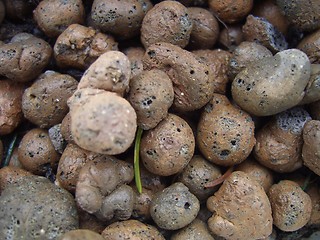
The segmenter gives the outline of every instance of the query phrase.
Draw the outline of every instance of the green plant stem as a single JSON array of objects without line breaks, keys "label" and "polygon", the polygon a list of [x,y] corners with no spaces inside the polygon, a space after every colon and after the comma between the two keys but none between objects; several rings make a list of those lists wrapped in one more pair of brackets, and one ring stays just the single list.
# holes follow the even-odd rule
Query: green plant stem
[{"label": "green plant stem", "polygon": [[140,194],[142,193],[142,187],[140,175],[139,157],[140,147],[141,138],[143,131],[143,129],[139,127],[138,127],[136,135],[134,151],[134,171],[135,181],[137,189]]},{"label": "green plant stem", "polygon": [[17,138],[17,134],[15,134],[12,139],[8,148],[6,156],[4,161],[2,165],[2,167],[8,166],[10,161],[11,155],[12,157],[12,153],[14,149],[14,148]]}]

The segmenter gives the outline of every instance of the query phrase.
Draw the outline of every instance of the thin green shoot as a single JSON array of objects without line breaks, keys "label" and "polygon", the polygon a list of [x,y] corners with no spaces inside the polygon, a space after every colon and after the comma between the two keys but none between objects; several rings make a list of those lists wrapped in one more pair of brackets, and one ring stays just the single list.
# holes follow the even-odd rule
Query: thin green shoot
[{"label": "thin green shoot", "polygon": [[138,127],[135,140],[134,155],[134,171],[135,181],[137,189],[140,194],[142,193],[142,187],[140,175],[139,155],[140,149],[141,135],[142,137],[143,129],[139,127]]},{"label": "thin green shoot", "polygon": [[2,167],[8,166],[13,152],[14,148],[17,138],[17,134],[14,134],[13,138],[12,139],[8,148],[6,156],[2,165]]}]

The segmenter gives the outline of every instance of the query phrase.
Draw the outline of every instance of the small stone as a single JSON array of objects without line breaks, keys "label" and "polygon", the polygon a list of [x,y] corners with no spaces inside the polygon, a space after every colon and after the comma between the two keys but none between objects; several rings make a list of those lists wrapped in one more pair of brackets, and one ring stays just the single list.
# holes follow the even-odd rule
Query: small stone
[{"label": "small stone", "polygon": [[194,195],[190,193],[187,187],[183,184],[178,182],[173,184],[167,188],[166,188],[156,196],[154,198],[151,205],[150,210],[151,216],[152,218],[160,228],[171,230],[176,230],[185,227],[195,219],[198,213],[200,208],[200,204],[198,199]]}]

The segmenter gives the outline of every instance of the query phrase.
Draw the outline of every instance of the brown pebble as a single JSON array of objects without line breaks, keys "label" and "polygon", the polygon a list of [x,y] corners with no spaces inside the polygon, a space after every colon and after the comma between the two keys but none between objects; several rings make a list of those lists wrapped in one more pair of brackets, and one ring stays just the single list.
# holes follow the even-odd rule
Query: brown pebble
[{"label": "brown pebble", "polygon": [[105,228],[102,233],[102,235],[105,239],[114,240],[135,239],[144,239],[163,240],[165,239],[159,231],[154,226],[143,223],[137,220],[131,219],[130,220],[118,222],[113,223]]},{"label": "brown pebble", "polygon": [[19,125],[23,118],[22,108],[21,103],[23,92],[25,87],[21,84],[12,82],[11,80],[4,80],[3,78],[0,82],[0,135],[4,135],[13,132],[18,125]]},{"label": "brown pebble", "polygon": [[69,75],[65,74],[61,74],[57,72],[51,71],[47,71],[39,76],[36,80],[30,87],[26,89],[22,97],[22,107],[23,113],[26,119],[35,124],[41,128],[47,128],[51,127],[56,124],[59,124],[68,112],[67,100],[70,98],[75,91],[77,87],[78,83],[74,78]]},{"label": "brown pebble", "polygon": [[18,181],[23,177],[32,175],[32,173],[20,168],[12,166],[7,166],[0,169],[0,194],[9,184],[14,183],[15,183]]},{"label": "brown pebble", "polygon": [[188,44],[190,36],[192,30],[193,22],[188,13],[188,9],[177,1],[162,1],[154,6],[146,15],[143,20],[141,28],[141,41],[145,48],[147,48],[153,44],[159,42],[165,42],[173,44],[179,46],[183,48]]},{"label": "brown pebble", "polygon": [[308,167],[308,168],[319,176],[320,176],[320,151],[319,147],[320,141],[320,121],[318,120],[311,120],[304,125],[303,132],[303,143],[302,152],[303,164]]},{"label": "brown pebble", "polygon": [[165,72],[169,77],[173,83],[175,96],[174,97],[173,108],[181,112],[192,111],[202,107],[212,98],[214,87],[212,73],[210,68],[205,62],[198,58],[192,53],[172,44],[161,42],[152,45],[146,49],[146,53],[143,59],[144,69],[149,70],[157,68]]},{"label": "brown pebble", "polygon": [[[119,96],[115,93],[107,91],[99,90],[97,95],[85,96],[84,92],[87,90],[97,92],[98,89],[92,89],[82,88],[84,89],[77,90],[71,100],[70,110],[71,116],[71,133],[76,144],[82,148],[97,153],[112,155],[123,153],[130,147],[134,140],[137,126],[136,114],[135,111],[127,100]],[[77,106],[76,101],[82,102],[84,103]]]},{"label": "brown pebble", "polygon": [[118,50],[118,44],[111,35],[103,34],[92,28],[83,26],[78,24],[71,24],[65,31],[60,34],[55,43],[54,48],[54,57],[57,63],[60,68],[77,68],[83,70],[87,69],[99,56],[108,51],[113,50]]},{"label": "brown pebble", "polygon": [[217,192],[207,200],[207,207],[212,212],[212,216],[208,221],[208,226],[211,233],[230,240],[249,239],[262,239],[269,236],[272,231],[272,215],[271,208],[268,197],[260,184],[249,177],[246,173],[239,171],[235,171],[227,178]]},{"label": "brown pebble", "polygon": [[49,64],[52,53],[52,49],[50,45],[44,40],[27,33],[19,33],[13,37],[9,43],[0,46],[0,74],[14,81],[21,82],[27,82],[32,80],[39,76],[42,72],[45,67]]},{"label": "brown pebble", "polygon": [[229,64],[230,70],[228,74],[232,81],[233,80],[237,74],[247,67],[249,64],[254,63],[259,60],[266,57],[270,57],[273,56],[270,50],[258,43],[245,41],[241,43],[234,49],[233,54],[230,60]]},{"label": "brown pebble", "polygon": [[76,184],[78,180],[79,173],[81,169],[85,164],[87,162],[91,160],[89,152],[83,149],[82,149],[75,144],[71,143],[69,143],[63,152],[59,161],[56,177],[56,180],[60,186],[72,193],[74,193],[76,188]]},{"label": "brown pebble", "polygon": [[278,5],[289,21],[292,25],[302,31],[312,31],[318,29],[320,26],[320,2],[317,0],[310,0],[306,1],[296,0],[276,0],[277,5]]},{"label": "brown pebble", "polygon": [[253,0],[209,0],[208,3],[210,8],[213,12],[217,14],[217,15],[221,21],[228,23],[233,23],[238,22],[247,16],[251,10],[253,6]]},{"label": "brown pebble", "polygon": [[264,188],[265,192],[269,192],[268,191],[272,185],[274,180],[273,177],[273,172],[269,169],[266,167],[262,165],[253,158],[251,157],[250,159],[250,157],[236,167],[236,171],[241,171],[247,173],[249,177],[250,177],[258,182]]},{"label": "brown pebble", "polygon": [[107,2],[104,0],[95,0],[92,5],[91,12],[89,23],[100,30],[105,33],[110,33],[118,39],[125,40],[138,36],[140,32],[142,22],[144,18],[148,11],[152,8],[152,4],[150,0],[128,0],[124,1],[116,0],[108,0]]},{"label": "brown pebble", "polygon": [[148,130],[153,128],[162,120],[167,116],[168,110],[171,106],[173,102],[174,98],[174,92],[173,85],[170,78],[166,73],[158,69],[154,69],[149,71],[145,70],[140,74],[130,80],[130,90],[129,94],[127,98],[130,103],[135,110],[137,115],[137,122],[138,126],[145,130]]},{"label": "brown pebble", "polygon": [[200,50],[192,51],[193,55],[194,54],[198,57],[204,62],[206,62],[209,66],[212,73],[212,77],[213,81],[212,83],[214,87],[212,91],[216,93],[223,94],[225,94],[227,90],[227,86],[229,81],[228,77],[229,67],[229,63],[231,56],[232,56],[230,52],[224,50],[218,49],[213,50],[207,49],[202,49],[204,50]]},{"label": "brown pebble", "polygon": [[42,0],[38,5],[34,11],[34,18],[36,22],[39,27],[47,36],[52,37],[56,37],[66,29],[70,25],[76,23],[83,24],[85,19],[85,11],[84,6],[81,0],[70,0],[66,1],[62,0]]},{"label": "brown pebble", "polygon": [[152,173],[162,176],[167,176],[175,174],[179,172],[188,164],[192,157],[194,152],[195,144],[194,136],[192,130],[185,120],[174,114],[167,114],[169,115],[154,128],[145,132],[142,137],[140,151],[141,159],[145,167]]},{"label": "brown pebble", "polygon": [[21,163],[25,169],[35,174],[41,175],[45,175],[46,171],[55,170],[58,164],[60,156],[55,150],[53,145],[50,140],[49,135],[47,130],[38,128],[34,128],[25,134],[22,139],[19,145],[18,155]]},{"label": "brown pebble", "polygon": [[62,235],[59,239],[60,240],[105,240],[101,235],[93,231],[86,229],[75,229],[77,230],[72,230]]},{"label": "brown pebble", "polygon": [[213,47],[217,41],[219,34],[219,26],[218,22],[211,12],[203,8],[195,7],[191,7],[187,9],[189,14],[193,22],[193,27],[192,29],[188,46],[189,49],[209,49]]},{"label": "brown pebble", "polygon": [[320,62],[320,54],[319,50],[320,46],[320,29],[310,34],[303,38],[301,42],[298,44],[297,48],[306,53],[309,58],[311,63],[315,63],[319,64]]},{"label": "brown pebble", "polygon": [[285,38],[279,30],[275,28],[272,24],[265,19],[264,18],[256,17],[252,15],[249,15],[246,20],[246,22],[243,26],[243,31],[244,37],[246,41],[255,41],[261,44],[266,47],[271,51],[274,53],[279,52],[277,51],[282,51],[288,48],[288,43],[287,43]]},{"label": "brown pebble", "polygon": [[296,183],[292,181],[288,180],[283,180],[278,183],[273,185],[269,190],[268,195],[272,209],[273,223],[276,227],[283,231],[288,232],[292,232],[297,230],[301,228],[306,225],[310,218],[312,209],[312,203],[309,195],[303,191],[301,187]]},{"label": "brown pebble", "polygon": [[257,131],[256,136],[257,141],[253,152],[256,160],[260,162],[263,165],[277,172],[291,172],[299,169],[302,165],[302,160],[301,153],[303,141],[302,136],[302,131],[305,123],[311,120],[311,118],[305,110],[301,108],[293,108],[275,115],[264,127]]},{"label": "brown pebble", "polygon": [[218,94],[214,94],[214,96],[202,111],[200,119],[198,123],[197,136],[197,145],[200,151],[206,159],[218,165],[225,166],[232,166],[245,160],[251,152],[255,143],[254,130],[254,123],[250,115],[235,106],[233,106],[226,96]]},{"label": "brown pebble", "polygon": [[237,46],[243,41],[244,41],[244,36],[242,30],[242,25],[238,24],[233,24],[235,25],[229,25],[221,31],[219,37],[218,42],[223,46],[231,50],[232,50]]},{"label": "brown pebble", "polygon": [[255,17],[256,16],[264,18],[268,21],[275,27],[284,35],[286,35],[288,31],[289,27],[289,22],[285,15],[283,13],[280,8],[276,3],[276,0],[263,0],[265,1],[260,1],[255,4],[252,13]]}]

